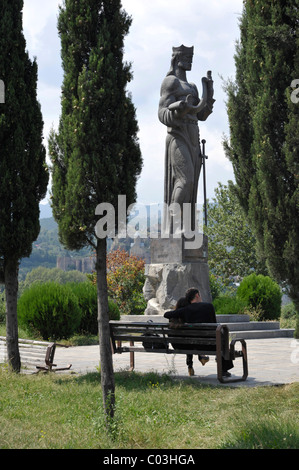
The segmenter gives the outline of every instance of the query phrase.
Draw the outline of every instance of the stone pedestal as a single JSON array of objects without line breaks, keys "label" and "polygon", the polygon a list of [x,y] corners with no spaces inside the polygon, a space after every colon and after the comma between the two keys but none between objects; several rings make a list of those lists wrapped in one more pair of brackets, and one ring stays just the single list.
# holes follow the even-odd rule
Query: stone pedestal
[{"label": "stone pedestal", "polygon": [[143,290],[144,296],[148,303],[145,311],[145,315],[163,315],[166,311],[171,309],[175,306],[178,299],[184,296],[187,289],[191,287],[199,288],[204,302],[212,302],[209,282],[208,253],[208,241],[206,236],[203,236],[203,242],[200,248],[194,249],[185,249],[185,242],[183,238],[177,239],[173,238],[167,239],[151,239],[151,264],[146,264],[145,269],[146,280]]}]

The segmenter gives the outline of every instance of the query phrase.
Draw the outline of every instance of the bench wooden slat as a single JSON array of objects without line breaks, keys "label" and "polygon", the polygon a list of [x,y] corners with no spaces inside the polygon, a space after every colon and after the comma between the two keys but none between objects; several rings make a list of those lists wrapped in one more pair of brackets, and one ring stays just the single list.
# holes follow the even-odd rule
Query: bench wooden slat
[{"label": "bench wooden slat", "polygon": [[[154,329],[147,329],[145,330],[140,328],[139,330],[127,328],[128,329],[118,328],[112,328],[114,337],[119,337],[123,335],[125,336],[128,335],[139,337],[145,334],[148,335],[153,335],[158,334],[168,337],[174,337],[181,336],[182,332],[183,331],[179,330],[169,329],[158,330]],[[183,330],[184,337],[188,337],[193,338],[191,337],[202,338],[207,337],[216,338],[216,329],[214,330],[206,330],[202,331],[198,330],[194,331],[190,330]]]},{"label": "bench wooden slat", "polygon": [[173,344],[177,343],[195,345],[215,345],[215,339],[211,338],[204,338],[180,337],[178,336],[173,338],[171,337],[165,338],[161,337],[145,336],[141,337],[133,338],[129,335],[115,335],[114,338],[117,341],[133,341],[136,343],[145,342],[143,343],[152,342],[159,343],[168,345],[173,343]]},{"label": "bench wooden slat", "polygon": [[166,350],[164,349],[145,349],[141,347],[131,346],[122,346],[121,351],[121,353],[126,352],[147,352],[163,354],[182,354],[186,355],[189,354],[198,355],[199,353],[202,355],[216,355],[216,351],[205,350],[203,349],[199,350],[181,349],[172,349],[170,348]]},{"label": "bench wooden slat", "polygon": [[[110,326],[118,328],[128,328],[153,329],[158,330],[169,329],[173,330],[176,329],[171,326],[171,324],[158,323],[134,322],[130,323],[126,322],[122,322],[120,321],[118,325],[116,320],[112,320],[114,321],[110,321]],[[211,330],[215,329],[218,323],[204,323],[200,324],[196,323],[197,324],[184,324],[183,326],[179,326],[177,329],[182,330],[199,330],[201,331],[206,329]]]},{"label": "bench wooden slat", "polygon": [[[18,340],[19,344],[27,344],[44,346],[48,346],[54,343],[43,341],[35,340],[25,339],[19,338]],[[0,336],[0,342],[2,341],[6,343],[6,337],[2,336]]]},{"label": "bench wooden slat", "polygon": [[[172,328],[169,323],[157,323],[135,322],[122,322],[120,321],[118,325],[116,320],[112,320],[114,321],[110,321],[110,326],[119,329],[129,329],[134,330],[132,329],[140,330],[144,331],[144,329],[155,330],[159,331],[160,330],[175,330],[176,328]],[[214,330],[218,323],[204,323],[200,324],[186,324],[178,328],[180,330],[186,330],[186,331],[190,330],[194,331],[199,330],[199,331],[208,330]]]}]

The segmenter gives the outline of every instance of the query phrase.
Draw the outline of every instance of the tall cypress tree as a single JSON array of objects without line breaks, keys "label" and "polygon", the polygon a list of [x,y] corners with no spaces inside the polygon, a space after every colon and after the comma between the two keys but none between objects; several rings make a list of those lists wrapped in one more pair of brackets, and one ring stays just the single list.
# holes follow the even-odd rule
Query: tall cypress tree
[{"label": "tall cypress tree", "polygon": [[53,131],[49,141],[49,146],[53,167],[52,205],[54,216],[58,222],[60,239],[67,248],[75,250],[87,246],[94,247],[96,254],[96,263],[98,294],[98,315],[102,388],[105,412],[113,417],[114,409],[114,378],[109,333],[108,298],[106,276],[106,239],[95,239],[95,229],[97,218],[94,213],[97,205],[103,202],[112,204],[117,211],[118,195],[126,195],[128,205],[136,201],[135,189],[137,178],[141,171],[142,161],[137,135],[138,128],[133,104],[126,92],[126,85],[131,78],[130,65],[123,63],[124,36],[128,33],[131,20],[121,8],[120,0],[65,0],[59,14],[58,27],[61,40],[61,51],[64,74],[62,93],[62,110],[58,133]]},{"label": "tall cypress tree", "polygon": [[272,276],[286,287],[299,313],[299,234],[298,151],[298,105],[291,102],[291,83],[298,73],[298,24],[299,0],[289,0],[285,1],[263,0],[256,2],[248,0],[244,4],[244,9],[240,25],[241,35],[235,56],[236,70],[236,81],[227,85],[228,99],[227,107],[230,126],[230,143],[225,143],[226,152],[233,165],[236,181],[235,187],[240,200],[248,215],[252,227],[256,235],[259,249],[266,259],[268,269]]},{"label": "tall cypress tree", "polygon": [[48,180],[48,173],[45,161],[46,153],[42,141],[43,122],[36,91],[37,81],[37,66],[36,61],[31,61],[26,50],[26,45],[22,30],[22,18],[23,0],[2,0],[0,8],[0,77],[5,85],[5,103],[0,105],[0,260],[1,282],[5,284],[7,320],[6,325],[8,359],[14,371],[20,371],[20,359],[18,347],[17,303],[18,281],[18,269],[20,259],[30,255],[32,248],[32,243],[37,237],[40,231],[39,218],[39,201],[45,197]]}]

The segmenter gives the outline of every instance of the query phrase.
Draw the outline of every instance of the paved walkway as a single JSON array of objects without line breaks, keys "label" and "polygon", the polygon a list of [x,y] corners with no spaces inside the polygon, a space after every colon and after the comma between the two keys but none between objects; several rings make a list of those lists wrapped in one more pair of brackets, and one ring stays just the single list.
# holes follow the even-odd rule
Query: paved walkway
[{"label": "paved walkway", "polygon": [[[286,384],[299,381],[299,341],[291,338],[275,338],[271,339],[246,339],[247,347],[249,375],[245,382],[230,383],[230,386],[245,387]],[[64,373],[74,372],[83,374],[96,371],[99,367],[99,346],[80,346],[67,349],[56,347],[55,362],[59,367],[72,363],[71,370]],[[135,353],[135,371],[140,372],[155,371],[159,373],[169,373],[178,378],[188,378],[184,355],[174,355],[142,353]],[[218,382],[215,359],[212,355],[209,362],[204,366],[194,357],[194,363],[195,376],[191,379],[207,384],[229,386]],[[115,354],[113,358],[115,372],[129,369],[129,353]],[[238,358],[234,361],[235,367],[231,371],[234,376],[242,375],[242,359]]]}]

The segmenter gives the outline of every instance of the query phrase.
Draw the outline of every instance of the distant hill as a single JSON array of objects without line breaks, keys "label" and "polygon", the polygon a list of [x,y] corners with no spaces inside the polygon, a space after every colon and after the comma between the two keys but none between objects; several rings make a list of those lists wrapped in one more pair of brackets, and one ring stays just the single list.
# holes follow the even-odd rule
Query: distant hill
[{"label": "distant hill", "polygon": [[42,218],[40,219],[40,223],[41,229],[44,229],[50,231],[57,231],[58,234],[58,225],[54,218],[52,217],[48,217],[50,218]]},{"label": "distant hill", "polygon": [[79,251],[71,251],[64,249],[64,248],[59,241],[58,232],[58,226],[55,220],[52,216],[52,211],[49,204],[44,205],[40,204],[40,223],[41,229],[37,240],[33,243],[32,252],[29,258],[23,258],[20,265],[19,276],[20,274],[20,280],[23,280],[28,272],[35,268],[41,266],[49,268],[54,268],[57,264],[57,257],[69,257],[73,258],[84,257],[89,257],[91,252],[90,249],[86,248]]},{"label": "distant hill", "polygon": [[[19,279],[24,280],[28,272],[40,266],[48,268],[53,268],[57,267],[57,258],[61,259],[62,257],[74,259],[67,261],[68,265],[67,270],[76,269],[70,265],[76,266],[81,261],[77,258],[89,258],[92,254],[91,248],[87,248],[77,251],[66,250],[59,241],[58,232],[58,225],[53,217],[51,207],[49,203],[45,204],[40,204],[40,232],[38,237],[32,246],[32,252],[29,258],[24,258],[21,260],[19,272]],[[127,237],[126,239],[113,241],[108,239],[108,244],[109,250],[118,248],[130,251],[134,239]]]}]

